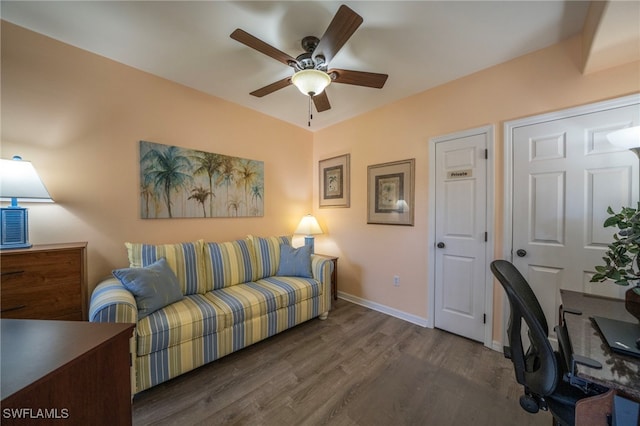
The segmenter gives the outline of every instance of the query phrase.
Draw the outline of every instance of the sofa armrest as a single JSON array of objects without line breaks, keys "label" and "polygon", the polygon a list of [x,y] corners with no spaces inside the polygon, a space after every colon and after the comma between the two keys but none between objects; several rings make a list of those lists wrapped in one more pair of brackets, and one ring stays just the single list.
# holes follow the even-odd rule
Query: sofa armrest
[{"label": "sofa armrest", "polygon": [[108,322],[131,323],[136,324],[138,319],[137,310],[137,306],[133,294],[126,289],[118,279],[112,277],[104,280],[96,286],[91,297],[89,313],[89,322]]},{"label": "sofa armrest", "polygon": [[312,254],[312,270],[313,278],[324,284],[331,285],[331,268],[333,267],[333,263],[327,258],[323,256],[319,255]]},{"label": "sofa armrest", "polygon": [[[92,294],[90,302],[89,317],[89,322],[103,322],[132,323],[137,324],[138,317],[137,312],[137,306],[133,294],[124,287],[119,280],[113,277],[110,277],[105,279],[97,285]],[[130,373],[131,387],[131,398],[138,392],[137,385],[136,365],[137,351],[136,331],[135,330],[130,340],[131,369]]]},{"label": "sofa armrest", "polygon": [[322,316],[326,319],[326,314],[331,308],[331,278],[333,263],[330,259],[320,255],[312,255],[312,270],[313,278],[321,283],[323,289],[322,306],[321,311],[324,315]]}]

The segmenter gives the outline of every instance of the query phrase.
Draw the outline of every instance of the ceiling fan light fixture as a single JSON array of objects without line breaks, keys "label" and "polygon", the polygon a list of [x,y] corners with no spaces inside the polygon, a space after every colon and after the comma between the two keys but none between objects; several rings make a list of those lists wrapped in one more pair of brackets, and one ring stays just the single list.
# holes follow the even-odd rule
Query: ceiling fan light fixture
[{"label": "ceiling fan light fixture", "polygon": [[304,95],[313,96],[319,95],[331,82],[331,77],[325,72],[313,69],[305,69],[297,72],[292,76],[291,81]]}]

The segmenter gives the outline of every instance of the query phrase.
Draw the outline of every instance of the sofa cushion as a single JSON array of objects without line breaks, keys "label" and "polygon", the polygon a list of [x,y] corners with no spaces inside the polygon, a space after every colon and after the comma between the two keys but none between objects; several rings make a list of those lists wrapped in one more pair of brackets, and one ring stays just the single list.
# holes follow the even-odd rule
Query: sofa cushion
[{"label": "sofa cushion", "polygon": [[127,248],[130,267],[144,267],[152,264],[162,257],[165,257],[169,266],[176,275],[183,294],[187,295],[199,293],[203,293],[206,291],[202,274],[202,262],[203,240],[194,242],[190,242],[171,244],[164,244],[156,245],[140,243],[124,243]]},{"label": "sofa cushion", "polygon": [[227,312],[229,321],[228,325],[236,325],[274,312],[279,309],[290,307],[296,304],[320,295],[321,291],[320,283],[314,279],[293,277],[271,277],[254,282],[250,282],[209,292],[204,295],[222,311]]},{"label": "sofa cushion", "polygon": [[311,259],[311,246],[306,245],[298,248],[294,248],[289,245],[281,244],[280,247],[280,261],[276,276],[292,276],[297,277],[312,278]]},{"label": "sofa cushion", "polygon": [[287,307],[318,296],[322,295],[322,287],[318,281],[312,278],[291,277],[283,276],[274,276],[255,281],[255,285],[267,290],[276,295],[278,308]]},{"label": "sofa cushion", "polygon": [[227,327],[227,319],[228,313],[209,301],[204,295],[196,294],[184,297],[181,301],[169,305],[149,315],[138,322],[137,329],[137,355],[142,356],[154,352],[203,336],[215,333]]},{"label": "sofa cushion", "polygon": [[248,320],[262,316],[274,311],[281,307],[279,301],[278,294],[259,286],[252,282],[216,290],[209,292],[205,295],[208,299],[222,310],[228,313],[230,320],[230,325],[238,324]]},{"label": "sofa cushion", "polygon": [[285,244],[291,246],[291,236],[267,237],[268,238],[257,237],[250,235],[248,238],[252,241],[255,253],[256,269],[254,280],[260,279],[276,275],[278,269],[280,258],[280,245]]},{"label": "sofa cushion", "polygon": [[177,278],[175,274],[168,265],[167,260],[163,257],[148,266],[140,268],[129,268],[117,269],[112,272],[115,277],[119,279],[123,286],[133,294],[136,302],[139,320],[154,312],[172,303],[180,300],[184,297],[181,291]]},{"label": "sofa cushion", "polygon": [[204,246],[204,273],[207,290],[220,289],[242,283],[248,282],[254,280],[255,266],[255,257],[252,242],[248,239],[219,243],[206,243]]}]

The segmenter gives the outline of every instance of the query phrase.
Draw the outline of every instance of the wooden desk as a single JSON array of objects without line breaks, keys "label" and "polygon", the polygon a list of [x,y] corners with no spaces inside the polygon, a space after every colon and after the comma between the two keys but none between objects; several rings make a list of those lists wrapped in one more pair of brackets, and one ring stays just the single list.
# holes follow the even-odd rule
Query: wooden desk
[{"label": "wooden desk", "polygon": [[623,300],[611,299],[565,290],[561,290],[562,306],[567,309],[574,309],[582,312],[581,316],[566,314],[565,318],[568,331],[574,353],[596,360],[602,364],[603,369],[594,369],[581,365],[577,366],[577,375],[587,380],[595,382],[614,389],[621,395],[640,402],[640,358],[622,355],[611,351],[596,327],[589,318],[593,316],[598,316],[630,322],[638,321],[626,311]]},{"label": "wooden desk", "polygon": [[98,323],[67,321],[1,319],[0,324],[1,329],[0,390],[2,402],[1,421],[2,425],[17,424],[47,424],[61,421],[66,424],[105,425],[130,425],[132,421],[131,403],[129,342],[134,324]]}]

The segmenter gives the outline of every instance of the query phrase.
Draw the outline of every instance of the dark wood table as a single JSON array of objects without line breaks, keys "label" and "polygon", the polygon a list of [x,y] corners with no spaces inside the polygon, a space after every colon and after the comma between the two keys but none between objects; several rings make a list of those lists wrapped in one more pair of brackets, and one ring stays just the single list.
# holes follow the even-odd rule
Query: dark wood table
[{"label": "dark wood table", "polygon": [[2,404],[2,424],[46,424],[60,422],[71,424],[102,425],[131,425],[130,341],[134,324],[96,323],[68,321],[2,319],[0,323],[1,332],[0,389]]},{"label": "dark wood table", "polygon": [[640,358],[624,355],[611,351],[609,347],[590,317],[596,316],[637,323],[637,320],[626,311],[623,300],[607,298],[565,290],[561,290],[562,304],[563,308],[577,310],[582,312],[581,316],[566,314],[565,319],[569,335],[574,353],[596,360],[602,364],[602,369],[589,368],[583,365],[577,365],[577,375],[585,379],[614,389],[621,395],[640,402]]}]

